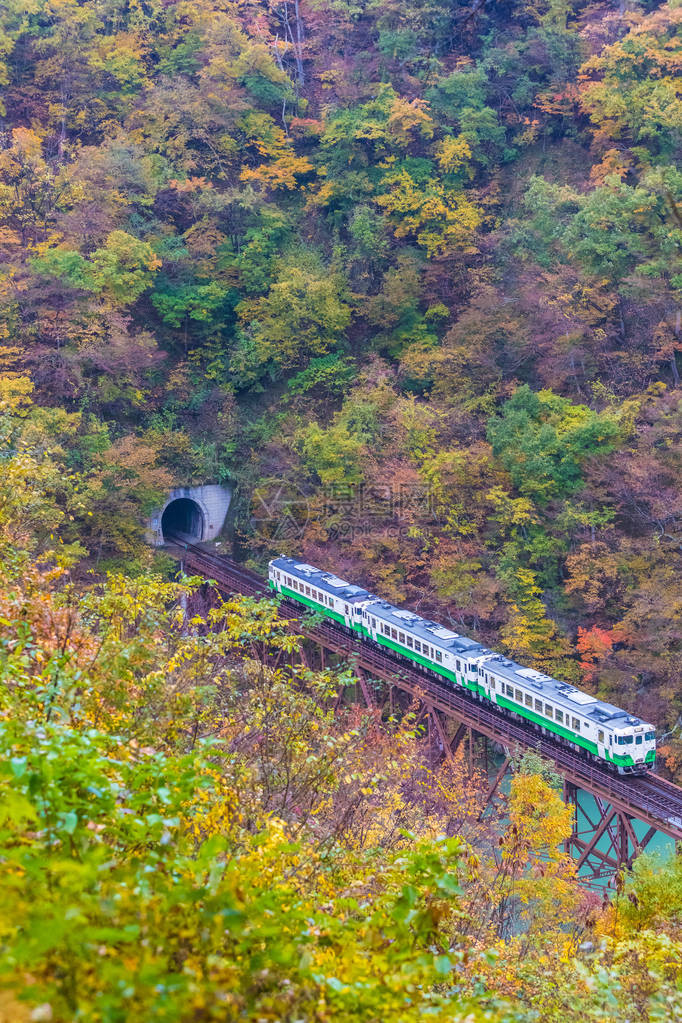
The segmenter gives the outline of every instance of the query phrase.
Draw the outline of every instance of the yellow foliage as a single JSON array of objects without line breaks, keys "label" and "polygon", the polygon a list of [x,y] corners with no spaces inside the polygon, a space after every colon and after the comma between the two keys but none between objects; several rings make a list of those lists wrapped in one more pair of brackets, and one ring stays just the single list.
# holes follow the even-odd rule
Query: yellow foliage
[{"label": "yellow foliage", "polygon": [[419,244],[425,248],[428,256],[435,256],[449,248],[470,246],[474,233],[482,221],[481,211],[464,193],[453,190],[438,182],[430,182],[423,189],[410,175],[406,169],[386,176],[385,182],[391,190],[378,196],[375,202],[389,213],[397,237],[414,236]]},{"label": "yellow foliage", "polygon": [[436,148],[436,159],[441,170],[446,173],[454,173],[466,166],[472,155],[469,143],[461,136],[453,137],[449,136],[442,140]]}]

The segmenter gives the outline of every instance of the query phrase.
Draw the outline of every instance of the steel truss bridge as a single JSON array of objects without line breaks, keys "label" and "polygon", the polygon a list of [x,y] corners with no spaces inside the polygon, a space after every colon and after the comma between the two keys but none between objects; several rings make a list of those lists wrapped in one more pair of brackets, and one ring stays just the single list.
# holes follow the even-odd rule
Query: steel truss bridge
[{"label": "steel truss bridge", "polygon": [[[554,764],[563,781],[563,800],[573,807],[573,833],[566,843],[566,850],[574,856],[581,879],[587,883],[612,881],[620,870],[629,868],[658,832],[682,843],[682,789],[657,775],[621,777],[603,766],[587,761],[573,749],[518,718],[513,718],[469,696],[465,691],[454,689],[426,669],[422,669],[385,650],[361,642],[340,626],[310,618],[294,603],[283,600],[280,611],[296,631],[319,647],[324,664],[324,652],[335,654],[352,665],[368,708],[378,712],[381,693],[369,683],[373,678],[388,684],[383,694],[393,702],[395,692],[408,695],[412,707],[417,707],[417,722],[425,722],[441,756],[452,759],[463,742],[468,748],[470,766],[473,760],[474,742],[483,739],[487,754],[488,742],[504,750],[504,757],[487,789],[487,805],[494,799],[506,774],[513,770],[514,750],[530,748]],[[224,556],[212,553],[178,535],[169,537],[170,550],[188,572],[215,582],[222,593],[258,597],[271,595],[264,579]],[[591,795],[589,810],[580,794]]]}]

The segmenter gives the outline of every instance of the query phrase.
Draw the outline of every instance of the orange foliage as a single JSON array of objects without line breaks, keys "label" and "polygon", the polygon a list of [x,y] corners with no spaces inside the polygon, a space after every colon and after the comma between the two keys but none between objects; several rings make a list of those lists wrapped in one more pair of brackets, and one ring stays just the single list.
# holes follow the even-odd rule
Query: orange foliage
[{"label": "orange foliage", "polygon": [[576,644],[577,649],[581,656],[580,664],[587,681],[592,681],[596,675],[598,663],[604,660],[612,651],[615,640],[615,630],[607,630],[594,626],[590,629],[578,628],[578,638]]}]

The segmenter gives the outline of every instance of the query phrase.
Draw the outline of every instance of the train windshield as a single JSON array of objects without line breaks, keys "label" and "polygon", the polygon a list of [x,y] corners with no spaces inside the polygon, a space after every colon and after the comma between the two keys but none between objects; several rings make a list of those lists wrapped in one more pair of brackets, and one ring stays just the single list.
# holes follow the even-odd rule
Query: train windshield
[{"label": "train windshield", "polygon": [[648,743],[648,741],[653,741],[655,738],[655,731],[650,731],[645,733],[645,739]]}]

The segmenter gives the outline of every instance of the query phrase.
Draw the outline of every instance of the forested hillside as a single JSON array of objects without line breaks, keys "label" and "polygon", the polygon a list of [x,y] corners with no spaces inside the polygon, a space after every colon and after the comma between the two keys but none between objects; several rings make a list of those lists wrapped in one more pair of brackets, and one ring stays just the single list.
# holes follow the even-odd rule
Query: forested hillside
[{"label": "forested hillside", "polygon": [[[99,566],[145,561],[139,541],[142,517],[172,482],[234,482],[238,488],[236,524],[242,550],[257,562],[277,550],[296,551],[493,642],[518,658],[579,681],[673,729],[680,713],[682,621],[679,581],[681,428],[679,383],[682,186],[680,170],[682,7],[676,2],[583,3],[573,0],[510,2],[279,0],[257,3],[10,0],[1,13],[2,149],[0,161],[2,386],[39,407],[40,443],[58,445],[65,469],[63,501],[78,504],[63,539],[79,541]],[[282,515],[270,520],[256,513],[274,489]],[[675,735],[666,745],[673,770],[682,757]]]}]

